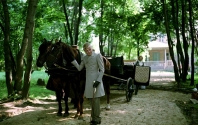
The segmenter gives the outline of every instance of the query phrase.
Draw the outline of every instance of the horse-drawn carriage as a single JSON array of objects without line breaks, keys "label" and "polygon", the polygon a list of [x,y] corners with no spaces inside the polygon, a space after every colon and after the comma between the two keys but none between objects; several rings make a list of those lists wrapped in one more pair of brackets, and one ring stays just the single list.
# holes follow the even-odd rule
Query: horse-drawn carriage
[{"label": "horse-drawn carriage", "polygon": [[[74,98],[78,99],[77,100],[77,116],[82,115],[83,111],[82,102],[83,104],[83,98],[85,83],[85,70],[81,71],[83,72],[78,72],[71,64],[71,63],[75,58],[77,61],[81,61],[80,57],[79,56],[79,51],[73,49],[68,45],[62,42],[61,41],[54,44],[53,45],[52,41],[47,41],[45,38],[43,42],[40,46],[39,49],[39,56],[37,60],[37,65],[38,67],[42,67],[46,62],[47,71],[50,75],[50,77],[48,81],[47,88],[56,92],[56,95],[58,103],[58,111],[57,115],[62,115],[62,110],[61,101],[64,95],[65,105],[65,112],[64,116],[68,116],[69,114],[68,109],[69,111],[68,102],[68,97],[71,97],[70,92],[71,89],[75,90],[73,94],[74,94]],[[125,85],[126,95],[127,102],[128,101],[130,101],[132,97],[134,90],[134,84],[137,85],[142,84],[147,85],[149,84],[150,74],[150,67],[146,67],[142,68],[142,67],[137,68],[130,65],[124,65],[123,58],[124,57],[108,58],[108,60],[104,57],[104,61],[105,71],[103,83],[106,84],[110,84],[109,81],[113,82],[114,83],[121,81],[121,85]],[[141,74],[145,74],[143,80],[141,80]],[[111,65],[110,73],[109,70],[109,61]],[[108,97],[110,93],[107,93]],[[111,78],[111,80],[108,79]]]},{"label": "horse-drawn carriage", "polygon": [[123,56],[119,56],[121,57],[107,57],[111,64],[111,75],[109,75],[107,76],[112,78],[111,81],[112,81],[111,84],[116,84],[119,86],[115,89],[121,90],[125,90],[126,92],[126,100],[129,101],[132,99],[133,93],[137,94],[140,86],[142,85],[147,86],[149,85],[150,77],[150,67],[146,66],[136,66],[131,64],[129,65],[125,65],[124,62]]}]

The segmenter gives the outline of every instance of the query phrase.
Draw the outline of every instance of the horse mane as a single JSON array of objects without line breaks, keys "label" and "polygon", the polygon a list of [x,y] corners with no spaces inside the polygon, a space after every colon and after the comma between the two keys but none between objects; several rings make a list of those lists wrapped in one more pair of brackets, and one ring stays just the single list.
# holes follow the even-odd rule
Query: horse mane
[{"label": "horse mane", "polygon": [[52,46],[52,41],[48,41],[44,38],[42,42],[42,43],[39,48],[39,52],[44,53],[46,49],[46,47],[50,46],[51,44]]},{"label": "horse mane", "polygon": [[63,55],[64,59],[68,62],[72,62],[77,56],[78,53],[77,50],[76,50],[67,44],[63,42],[60,40],[58,40],[60,41],[55,43],[55,44],[61,46],[62,48]]},{"label": "horse mane", "polygon": [[110,70],[111,66],[111,64],[106,57],[103,56],[104,66],[105,66],[105,70]]}]

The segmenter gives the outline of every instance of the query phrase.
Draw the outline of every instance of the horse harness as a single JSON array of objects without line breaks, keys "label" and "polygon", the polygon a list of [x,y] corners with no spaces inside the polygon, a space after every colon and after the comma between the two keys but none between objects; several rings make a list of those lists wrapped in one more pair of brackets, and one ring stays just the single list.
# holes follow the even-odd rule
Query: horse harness
[{"label": "horse harness", "polygon": [[[62,45],[58,46],[57,45],[53,45],[53,46],[50,52],[49,53],[48,57],[47,58],[47,62],[46,60],[47,67],[48,67],[52,68],[50,67],[54,66],[55,63],[58,63],[58,59],[60,58],[57,58],[61,56],[62,58],[62,62],[60,63],[64,64],[66,62],[63,62],[63,58]],[[57,46],[57,48],[54,47]]]},{"label": "horse harness", "polygon": [[[46,60],[47,66],[49,68],[46,68],[46,72],[50,74],[64,75],[64,74],[57,72],[56,73],[52,71],[57,71],[57,69],[63,69],[65,71],[71,71],[66,73],[68,75],[74,75],[74,72],[79,72],[73,68],[75,67],[70,68],[66,68],[67,64],[66,60],[64,59],[63,52],[62,44],[59,45],[53,45],[53,46],[50,52],[49,53],[49,54],[47,58],[47,62]],[[77,62],[80,63],[81,59],[80,52],[81,51],[77,50],[79,54],[78,53]],[[59,57],[61,57],[61,62],[57,62],[59,61]]]}]

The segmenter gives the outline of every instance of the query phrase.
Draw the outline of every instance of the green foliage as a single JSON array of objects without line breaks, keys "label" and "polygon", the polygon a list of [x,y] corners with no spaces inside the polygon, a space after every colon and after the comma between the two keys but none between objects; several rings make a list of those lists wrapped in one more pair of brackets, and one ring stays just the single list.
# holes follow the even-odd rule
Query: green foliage
[{"label": "green foliage", "polygon": [[[118,0],[114,1],[110,0],[104,1],[104,11],[103,24],[100,20],[100,2],[94,2],[87,0],[83,2],[83,8],[80,26],[79,29],[79,38],[78,45],[81,47],[86,40],[91,41],[91,35],[95,34],[97,36],[102,32],[104,33],[104,37],[109,37],[110,29],[114,36],[115,41],[111,45],[116,44],[118,41],[116,55],[122,55],[124,54],[129,56],[125,57],[130,57],[131,56],[127,54],[132,51],[130,50],[136,48],[136,44],[134,44],[134,38],[127,26],[127,21],[128,17],[132,16],[135,14],[137,15],[141,10],[139,0],[126,1]],[[35,27],[33,43],[33,64],[34,66],[38,53],[38,48],[44,38],[50,40],[58,38],[62,38],[62,41],[69,43],[64,26],[66,21],[63,11],[62,1],[52,1],[44,0],[39,2],[37,9],[37,13],[35,17]],[[27,5],[28,4],[20,1],[13,2],[9,1],[9,9],[11,24],[11,31],[10,41],[13,54],[14,52],[14,57],[16,58],[18,52],[23,38],[23,32],[25,24]],[[68,10],[69,20],[71,24],[72,22],[73,11],[74,6],[72,1],[66,1],[66,6]],[[125,44],[127,45],[131,40],[132,47],[128,48],[124,48]],[[141,26],[134,29],[137,30],[141,30]],[[4,50],[2,46],[1,49],[0,50]],[[0,59],[4,60],[2,56]],[[139,19],[139,16],[135,17]]]},{"label": "green foliage", "polygon": [[[143,51],[148,43],[149,39],[149,34],[151,33],[155,34],[159,32],[164,33],[165,31],[163,23],[164,23],[162,8],[162,3],[158,0],[125,0],[127,1],[119,0],[107,0],[103,1],[104,3],[103,17],[103,21],[101,21],[101,10],[101,3],[88,0],[83,0],[83,8],[80,26],[79,29],[79,38],[78,45],[81,47],[85,41],[89,40],[90,42],[93,34],[97,36],[103,32],[105,43],[105,51],[108,51],[108,46],[115,46],[116,42],[118,42],[116,49],[116,55],[121,55],[125,54],[126,58],[130,58],[129,52],[136,54],[137,42],[139,38],[141,38],[139,42],[141,43],[139,47]],[[66,21],[63,11],[62,1],[55,0],[55,1],[44,0],[39,2],[37,9],[37,14],[36,14],[33,50],[33,64],[35,63],[38,53],[38,47],[41,43],[42,39],[45,38],[49,40],[58,38],[62,38],[62,41],[69,43],[64,26]],[[11,47],[15,57],[18,52],[22,39],[25,22],[27,6],[27,2],[17,1],[13,2],[8,0],[11,23],[11,34],[10,39]],[[66,7],[68,11],[69,20],[71,24],[74,11],[74,2],[70,0],[66,0]],[[108,36],[109,38],[111,33],[114,37],[112,41],[108,41]],[[194,7],[196,11],[196,4],[193,4],[193,9]],[[2,51],[4,47],[0,46],[0,50]],[[3,56],[0,56],[0,60],[3,60]],[[129,46],[130,43],[130,48],[124,46]],[[170,6],[168,10],[170,13]],[[196,1],[192,1],[193,3]]]}]

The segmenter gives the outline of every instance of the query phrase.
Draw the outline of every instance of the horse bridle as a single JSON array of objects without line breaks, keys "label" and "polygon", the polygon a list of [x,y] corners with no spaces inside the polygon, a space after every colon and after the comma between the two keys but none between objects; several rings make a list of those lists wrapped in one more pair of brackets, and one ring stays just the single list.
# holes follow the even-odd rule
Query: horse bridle
[{"label": "horse bridle", "polygon": [[[54,54],[52,53],[55,48],[55,44],[54,47],[52,44],[52,48],[51,51],[48,52],[48,56],[46,60],[47,65],[51,65],[46,67],[50,67],[49,68],[54,65],[54,67],[57,62],[59,58],[57,57],[60,57],[60,53],[63,60],[64,58],[63,57],[62,46],[61,45],[57,47],[57,51],[56,49],[54,53],[56,54]],[[47,61],[51,61],[52,62],[47,62]]]},{"label": "horse bridle", "polygon": [[41,55],[39,60],[38,61],[38,62],[42,62],[41,59],[42,59],[48,55],[50,51],[54,50],[53,49],[53,45],[51,43],[51,45],[47,47],[47,51],[43,54]]},{"label": "horse bridle", "polygon": [[[56,58],[55,59],[51,65],[55,66],[56,68],[65,70],[73,72],[79,72],[76,70],[74,70],[66,68],[56,63],[58,59],[57,57],[61,56],[58,54],[61,54],[62,60],[63,62],[62,63],[64,64],[64,58],[62,48],[62,45],[59,46],[61,47],[57,47],[62,49],[57,49],[59,50],[57,54],[55,55],[54,55],[50,53],[49,52],[49,56],[54,57],[52,58]],[[50,67],[49,66],[47,70],[47,68],[47,67],[45,67],[47,71],[48,70],[50,69],[54,69]],[[66,63],[67,63],[67,62],[66,61]]]}]

